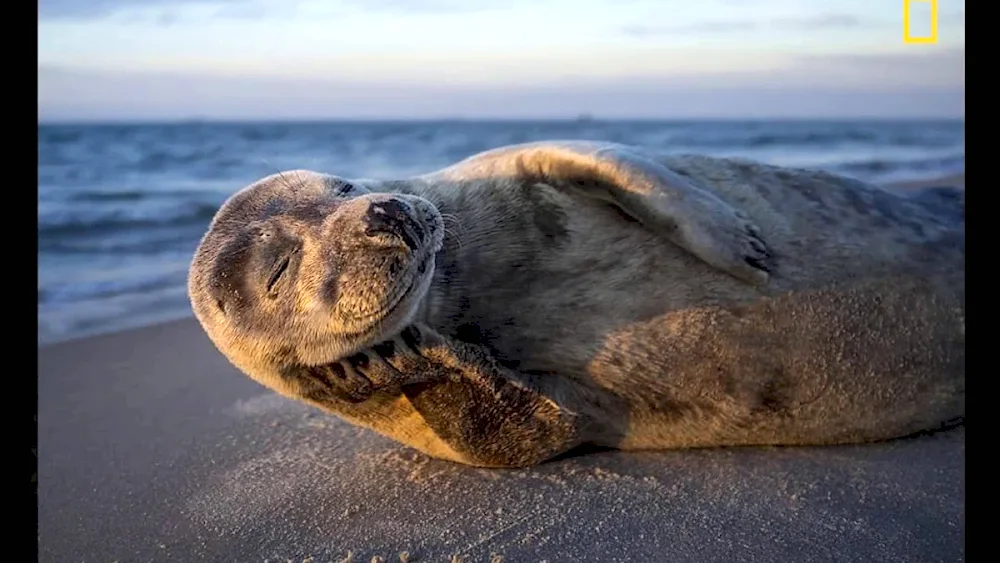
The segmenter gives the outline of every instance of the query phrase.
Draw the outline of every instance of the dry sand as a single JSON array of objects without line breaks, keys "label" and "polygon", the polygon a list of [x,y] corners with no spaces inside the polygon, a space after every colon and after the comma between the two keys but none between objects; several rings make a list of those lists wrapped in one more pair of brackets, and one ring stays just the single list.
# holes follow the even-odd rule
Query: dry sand
[{"label": "dry sand", "polygon": [[192,319],[49,346],[39,350],[39,562],[218,561],[327,562],[414,561],[518,562],[713,561],[964,561],[964,428],[928,436],[874,445],[825,448],[755,448],[639,453],[606,452],[574,457],[525,470],[481,470],[434,460],[328,415],[274,395],[237,372],[216,350]]}]

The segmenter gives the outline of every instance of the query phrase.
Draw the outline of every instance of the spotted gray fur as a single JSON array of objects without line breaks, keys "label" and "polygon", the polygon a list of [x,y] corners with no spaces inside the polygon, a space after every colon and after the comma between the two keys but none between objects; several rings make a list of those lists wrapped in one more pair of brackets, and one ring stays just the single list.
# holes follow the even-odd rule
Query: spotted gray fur
[{"label": "spotted gray fur", "polygon": [[[303,170],[266,177],[234,195],[217,213],[192,262],[188,288],[196,315],[213,342],[240,369],[263,384],[440,458],[481,466],[524,466],[544,461],[582,444],[634,449],[738,445],[815,445],[890,439],[964,418],[964,198],[945,188],[904,196],[834,174],[694,155],[669,155],[607,143],[563,141],[505,147],[475,156],[435,173],[399,181],[349,180]],[[372,213],[394,205],[392,218]]]}]

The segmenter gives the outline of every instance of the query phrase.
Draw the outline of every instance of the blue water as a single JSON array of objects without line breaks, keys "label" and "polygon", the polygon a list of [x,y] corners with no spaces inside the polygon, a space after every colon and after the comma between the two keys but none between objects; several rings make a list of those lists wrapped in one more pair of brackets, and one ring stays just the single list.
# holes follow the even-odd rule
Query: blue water
[{"label": "blue water", "polygon": [[638,122],[572,121],[554,122],[449,122],[319,123],[191,123],[123,125],[38,125],[38,312],[40,344],[191,315],[184,288],[188,261],[215,210],[231,193],[254,180],[282,169],[308,168],[349,177],[394,178],[432,171],[479,151],[508,144],[547,139],[595,139],[645,145],[674,151],[748,157],[775,164],[824,168],[876,182],[935,176],[964,171],[964,121],[904,122]]}]

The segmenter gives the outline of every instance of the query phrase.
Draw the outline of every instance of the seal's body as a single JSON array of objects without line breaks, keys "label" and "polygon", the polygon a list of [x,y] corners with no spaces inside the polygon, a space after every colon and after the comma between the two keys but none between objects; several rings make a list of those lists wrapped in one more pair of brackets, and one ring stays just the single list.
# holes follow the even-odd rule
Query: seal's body
[{"label": "seal's body", "polygon": [[697,156],[667,156],[607,143],[552,142],[508,147],[474,156],[442,171],[401,182],[353,181],[302,171],[268,177],[232,197],[215,218],[192,264],[190,291],[197,316],[220,350],[249,375],[284,394],[310,402],[435,456],[474,465],[515,466],[537,463],[585,442],[627,449],[732,445],[827,444],[887,439],[936,427],[964,416],[964,208],[961,197],[947,190],[906,197],[832,174]]}]

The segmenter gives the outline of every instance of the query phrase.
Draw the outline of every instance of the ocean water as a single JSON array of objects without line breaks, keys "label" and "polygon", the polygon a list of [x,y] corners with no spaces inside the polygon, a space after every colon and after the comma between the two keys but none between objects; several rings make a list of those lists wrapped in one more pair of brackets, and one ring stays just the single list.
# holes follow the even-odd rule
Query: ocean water
[{"label": "ocean water", "polygon": [[254,180],[282,169],[307,168],[348,177],[398,178],[432,171],[475,153],[502,145],[548,139],[592,139],[650,146],[671,151],[747,157],[774,164],[822,168],[878,183],[964,172],[964,121],[754,122],[629,122],[582,120],[576,121],[474,122],[208,123],[73,125],[38,125],[38,337],[40,345],[83,335],[118,330],[191,315],[184,286],[191,254],[217,208],[230,194]]}]

